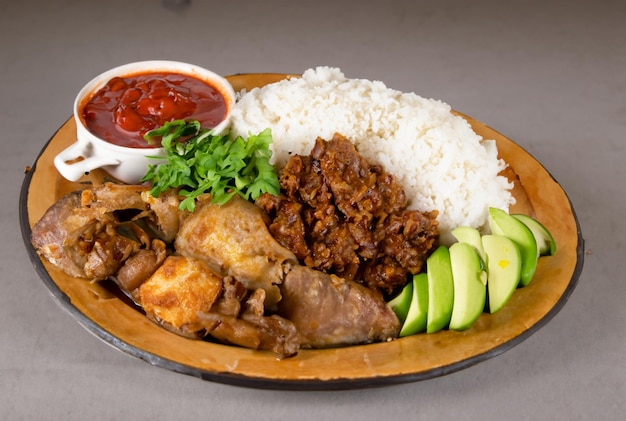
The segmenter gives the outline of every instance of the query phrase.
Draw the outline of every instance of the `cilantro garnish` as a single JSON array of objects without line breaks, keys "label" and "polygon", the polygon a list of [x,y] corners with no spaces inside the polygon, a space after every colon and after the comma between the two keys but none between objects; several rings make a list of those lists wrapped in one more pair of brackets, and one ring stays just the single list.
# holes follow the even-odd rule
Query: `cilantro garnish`
[{"label": "cilantro garnish", "polygon": [[213,202],[221,205],[227,202],[235,193],[248,200],[255,200],[264,192],[276,195],[280,192],[278,178],[273,166],[269,161],[271,154],[269,146],[272,141],[271,132],[269,128],[256,135],[250,135],[247,140],[240,136],[233,138],[232,134],[214,135],[211,130],[203,128],[197,120],[186,121],[176,120],[168,123],[145,134],[145,139],[149,142],[160,136],[162,145],[167,153],[167,163],[151,165],[142,180],[153,183],[150,192],[155,198],[170,188],[180,188],[179,193],[185,197],[180,204],[180,209],[194,211],[196,198],[207,192],[211,194]]}]

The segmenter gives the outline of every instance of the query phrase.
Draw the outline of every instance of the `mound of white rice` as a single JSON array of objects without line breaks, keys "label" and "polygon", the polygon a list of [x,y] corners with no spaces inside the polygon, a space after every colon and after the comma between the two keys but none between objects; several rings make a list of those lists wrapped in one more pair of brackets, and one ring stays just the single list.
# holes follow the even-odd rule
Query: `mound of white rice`
[{"label": "mound of white rice", "polygon": [[244,93],[232,112],[232,129],[236,135],[256,134],[269,127],[273,136],[273,163],[280,169],[293,154],[308,155],[318,136],[328,140],[337,132],[352,140],[361,154],[369,161],[383,166],[385,170],[395,175],[403,187],[410,201],[410,208],[422,211],[438,210],[441,235],[444,243],[451,242],[450,232],[455,226],[465,225],[481,228],[486,224],[489,206],[506,210],[514,201],[510,193],[511,186],[506,178],[497,175],[506,165],[498,159],[495,141],[481,139],[463,118],[453,115],[450,106],[440,101],[423,98],[413,93],[403,93],[386,87],[382,82],[348,78],[337,68],[319,67],[307,70],[301,77],[282,81]]}]

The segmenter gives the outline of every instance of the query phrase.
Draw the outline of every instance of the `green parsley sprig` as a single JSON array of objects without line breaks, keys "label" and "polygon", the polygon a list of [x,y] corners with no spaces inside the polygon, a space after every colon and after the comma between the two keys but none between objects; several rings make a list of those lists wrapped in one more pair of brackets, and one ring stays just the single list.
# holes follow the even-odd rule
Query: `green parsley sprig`
[{"label": "green parsley sprig", "polygon": [[208,192],[212,195],[212,201],[220,205],[226,203],[235,193],[248,200],[256,200],[264,191],[275,195],[279,194],[279,184],[276,172],[270,161],[271,153],[269,146],[272,141],[271,130],[267,129],[257,135],[250,135],[247,140],[240,136],[234,137],[230,134],[216,135],[210,130],[202,127],[198,120],[175,120],[147,133],[144,138],[150,142],[159,137],[167,155],[167,162],[150,166],[142,181],[152,183],[150,194],[156,197],[170,188],[180,188],[179,194],[185,197],[180,204],[180,209],[194,211],[196,197]]}]

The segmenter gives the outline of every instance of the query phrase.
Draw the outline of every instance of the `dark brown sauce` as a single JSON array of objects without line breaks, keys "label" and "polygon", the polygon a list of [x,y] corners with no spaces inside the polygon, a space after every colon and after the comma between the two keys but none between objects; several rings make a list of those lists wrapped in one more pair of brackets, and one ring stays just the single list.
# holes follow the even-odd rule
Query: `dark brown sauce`
[{"label": "dark brown sauce", "polygon": [[108,278],[108,279],[100,281],[99,282],[102,287],[125,304],[130,307],[139,312],[145,315],[144,310],[130,297],[125,293],[113,279]]}]

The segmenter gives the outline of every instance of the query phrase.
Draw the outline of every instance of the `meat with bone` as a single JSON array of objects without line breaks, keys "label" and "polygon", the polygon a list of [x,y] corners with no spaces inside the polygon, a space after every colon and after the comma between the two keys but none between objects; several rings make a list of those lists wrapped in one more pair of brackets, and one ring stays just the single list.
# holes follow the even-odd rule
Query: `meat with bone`
[{"label": "meat with bone", "polygon": [[[211,204],[210,199],[200,200],[193,214],[179,213],[177,205],[177,195],[173,192],[155,200],[149,199],[147,187],[104,185],[69,194],[53,205],[33,228],[31,241],[38,253],[72,276],[97,280],[112,278],[143,308],[147,316],[172,331],[184,336],[197,338],[207,334],[221,342],[273,351],[282,357],[294,355],[302,347],[326,347],[371,342],[397,336],[399,322],[379,293],[350,280],[345,280],[299,265],[296,256],[277,242],[267,228],[267,215],[257,206],[237,196],[222,206]],[[163,238],[171,238],[174,231],[177,255],[170,255]]]},{"label": "meat with bone", "polygon": [[231,276],[245,284],[248,289],[274,292],[279,299],[265,300],[265,311],[272,311],[276,303],[278,307],[277,315],[294,323],[306,347],[326,347],[371,342],[396,337],[400,326],[397,317],[385,302],[381,294],[353,281],[341,279],[298,264],[292,253],[278,244],[269,233],[262,211],[251,203],[236,196],[225,205],[221,206],[205,203],[196,208],[195,213],[184,219],[175,242],[177,251],[181,254],[205,261],[214,270],[224,276]]},{"label": "meat with bone", "polygon": [[236,194],[229,202],[220,206],[207,200],[199,202],[194,213],[183,219],[175,243],[175,247],[178,253],[203,260],[215,271],[224,275],[232,276],[252,290],[261,288],[265,290],[265,307],[271,309],[281,298],[279,287],[283,280],[283,264],[287,262],[296,263],[297,260],[293,253],[280,245],[267,230],[265,216],[261,209]]},{"label": "meat with bone", "polygon": [[97,216],[91,211],[86,212],[82,219],[78,221],[73,216],[80,207],[81,199],[81,192],[77,191],[68,194],[57,201],[46,211],[41,219],[33,226],[31,234],[31,242],[38,254],[70,276],[83,278],[87,277],[84,270],[86,259],[80,255],[80,250],[75,250],[76,238],[80,235],[80,231],[85,229]]},{"label": "meat with bone", "polygon": [[184,336],[197,338],[208,335],[223,342],[253,349],[272,350],[281,357],[293,356],[298,352],[300,339],[294,324],[276,315],[265,316],[263,303],[266,292],[262,289],[250,292],[240,283],[230,276],[224,277],[214,272],[203,261],[193,258],[173,255],[166,258],[162,266],[145,282],[139,287],[138,301],[148,317],[171,331]]},{"label": "meat with bone", "polygon": [[[179,215],[177,197],[172,191],[157,200],[149,199],[149,188],[145,186],[131,186],[106,183],[100,186],[70,193],[52,205],[32,228],[31,242],[38,254],[71,276],[99,280],[107,279],[122,271],[122,287],[129,293],[129,286],[135,286],[152,273],[165,257],[165,244],[162,238],[173,238],[172,232],[177,232]],[[124,269],[126,262],[132,265]],[[152,205],[159,211],[153,211]]]}]

